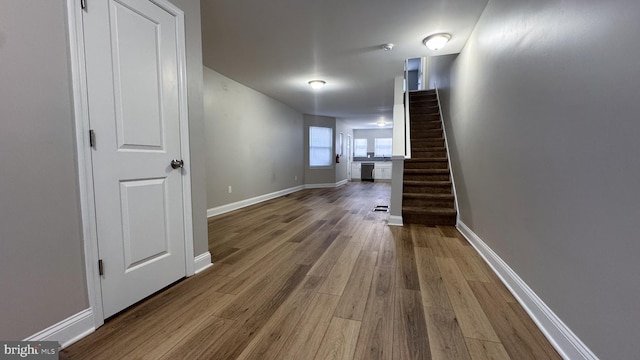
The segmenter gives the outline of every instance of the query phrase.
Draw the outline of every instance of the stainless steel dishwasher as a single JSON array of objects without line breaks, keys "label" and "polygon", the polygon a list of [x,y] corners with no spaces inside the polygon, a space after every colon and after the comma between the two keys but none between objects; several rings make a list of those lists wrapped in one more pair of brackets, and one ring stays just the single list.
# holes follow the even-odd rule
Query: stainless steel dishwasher
[{"label": "stainless steel dishwasher", "polygon": [[361,166],[361,181],[374,181],[374,172],[375,164],[373,163],[362,163]]}]

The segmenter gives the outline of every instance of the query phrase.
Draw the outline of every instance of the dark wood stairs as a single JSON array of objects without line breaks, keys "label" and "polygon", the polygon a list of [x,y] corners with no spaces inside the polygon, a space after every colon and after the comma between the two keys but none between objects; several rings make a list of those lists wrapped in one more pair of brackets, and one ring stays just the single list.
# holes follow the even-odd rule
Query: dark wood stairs
[{"label": "dark wood stairs", "polygon": [[407,223],[433,225],[455,225],[457,216],[445,141],[439,109],[437,96],[434,90],[411,92],[409,98],[409,107],[411,127],[411,159],[406,159],[404,163],[403,194],[403,204],[402,208],[403,222]]}]

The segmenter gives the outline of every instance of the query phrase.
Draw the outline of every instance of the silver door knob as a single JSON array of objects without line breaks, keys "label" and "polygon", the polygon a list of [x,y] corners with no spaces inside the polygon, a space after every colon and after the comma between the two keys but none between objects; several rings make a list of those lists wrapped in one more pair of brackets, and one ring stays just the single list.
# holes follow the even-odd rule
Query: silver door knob
[{"label": "silver door knob", "polygon": [[171,163],[171,167],[174,169],[183,168],[184,164],[184,161],[182,160],[172,160]]}]

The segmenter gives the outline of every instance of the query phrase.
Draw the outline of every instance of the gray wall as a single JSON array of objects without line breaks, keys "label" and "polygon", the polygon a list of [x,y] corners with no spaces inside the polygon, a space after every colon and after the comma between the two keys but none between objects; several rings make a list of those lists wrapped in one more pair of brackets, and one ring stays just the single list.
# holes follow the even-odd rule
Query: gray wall
[{"label": "gray wall", "polygon": [[435,89],[437,84],[437,88],[445,87],[445,88],[449,86],[449,77],[450,69],[455,59],[457,58],[458,54],[451,54],[449,55],[435,56],[429,58],[429,67],[427,75],[427,89]]},{"label": "gray wall", "polygon": [[491,0],[461,54],[454,63],[449,88],[442,90],[443,105],[452,147],[452,159],[459,198],[461,219],[510,265],[558,316],[602,359],[634,359],[640,352],[640,314],[638,310],[640,267],[637,225],[640,218],[640,120],[640,68],[637,64],[640,54],[638,41],[640,4],[636,1],[526,1]]},{"label": "gray wall", "polygon": [[[330,117],[304,114],[304,132],[303,136],[304,140],[304,162],[305,184],[334,184],[336,181],[336,177],[335,160],[331,166],[319,168],[309,168],[309,126],[319,126],[332,128],[334,139],[336,138],[336,118]],[[334,148],[333,154],[335,154],[335,143]]]},{"label": "gray wall", "polygon": [[[393,129],[354,129],[354,139],[358,139],[365,138],[367,139],[367,152],[374,152],[375,146],[375,138],[393,138]],[[389,153],[389,158],[391,155]]]},{"label": "gray wall", "polygon": [[64,1],[14,1],[3,1],[0,17],[0,169],[0,287],[3,291],[0,300],[0,340],[20,340],[87,308],[88,304],[84,275],[83,249],[73,127],[71,89]]},{"label": "gray wall", "polygon": [[[298,186],[303,184],[303,122],[301,113],[277,101],[205,67],[204,69],[205,129],[207,144],[206,170],[207,174],[207,207],[211,208]],[[228,194],[228,186],[232,186],[232,193]]]},{"label": "gray wall", "polygon": [[[0,340],[20,340],[88,308],[84,272],[83,248],[75,151],[65,0],[46,0],[34,1],[4,0],[0,13],[0,132],[0,231],[0,310]],[[207,231],[204,208],[201,199],[205,197],[203,171],[197,168],[202,161],[202,102],[198,95],[202,80],[202,67],[199,22],[199,0],[173,0],[186,12],[189,91],[189,108],[192,143],[195,250],[199,254],[207,249]]]}]

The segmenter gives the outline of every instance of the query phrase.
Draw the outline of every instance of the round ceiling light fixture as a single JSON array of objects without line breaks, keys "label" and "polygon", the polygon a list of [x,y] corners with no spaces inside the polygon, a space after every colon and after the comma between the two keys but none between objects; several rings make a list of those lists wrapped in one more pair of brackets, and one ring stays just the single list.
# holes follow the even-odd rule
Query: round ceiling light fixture
[{"label": "round ceiling light fixture", "polygon": [[320,80],[312,80],[307,83],[315,90],[318,90],[322,88],[326,83],[326,81]]},{"label": "round ceiling light fixture", "polygon": [[439,34],[434,34],[427,37],[423,40],[423,44],[428,48],[435,51],[440,49],[446,45],[451,38],[451,35],[447,33],[437,33]]}]

